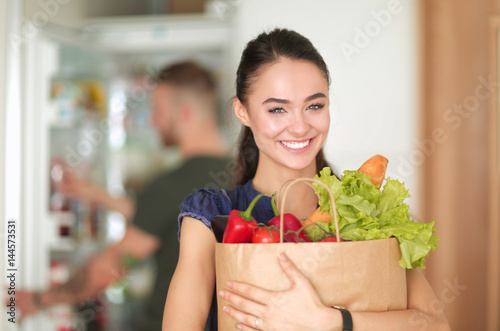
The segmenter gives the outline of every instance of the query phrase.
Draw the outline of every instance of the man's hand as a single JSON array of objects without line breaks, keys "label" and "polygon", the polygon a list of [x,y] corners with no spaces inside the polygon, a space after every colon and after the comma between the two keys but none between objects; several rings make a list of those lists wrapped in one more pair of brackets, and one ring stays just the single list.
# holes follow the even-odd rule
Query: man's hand
[{"label": "man's hand", "polygon": [[52,287],[42,292],[36,292],[16,290],[16,306],[21,312],[23,318],[39,311],[44,308],[63,303],[73,305],[89,299],[98,295],[110,285],[119,280],[124,276],[126,269],[122,263],[123,257],[129,255],[133,256],[135,259],[142,260],[152,255],[159,247],[161,242],[157,237],[149,234],[130,224],[127,228],[124,238],[119,242],[108,247],[103,251],[90,258],[87,263],[74,273],[66,283]]},{"label": "man's hand", "polygon": [[119,212],[124,216],[127,221],[131,220],[135,211],[135,203],[130,199],[126,197],[114,197],[109,194],[105,188],[83,179],[78,176],[74,171],[63,165],[61,165],[63,172],[63,174],[59,180],[54,180],[54,185],[57,190],[66,196],[80,200],[82,202],[100,206],[110,210]]},{"label": "man's hand", "polygon": [[21,319],[23,318],[36,313],[41,310],[40,303],[35,301],[35,296],[40,294],[36,292],[16,290],[15,301],[16,299],[16,308],[20,310]]},{"label": "man's hand", "polygon": [[99,194],[100,188],[94,185],[90,182],[83,179],[78,176],[70,169],[64,167],[63,175],[60,181],[54,181],[56,190],[69,197],[78,199],[84,202],[95,203],[95,199]]}]

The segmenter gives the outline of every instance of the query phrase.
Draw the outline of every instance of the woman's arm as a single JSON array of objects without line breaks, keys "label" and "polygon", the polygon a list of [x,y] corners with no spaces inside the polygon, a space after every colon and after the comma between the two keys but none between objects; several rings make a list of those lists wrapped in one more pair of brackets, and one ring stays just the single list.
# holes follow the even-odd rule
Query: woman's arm
[{"label": "woman's arm", "polygon": [[451,330],[443,311],[442,303],[438,300],[429,284],[420,271],[420,270],[407,270],[408,306],[408,310],[378,313],[366,312],[355,312],[351,313],[356,330]]},{"label": "woman's arm", "polygon": [[180,249],[178,264],[170,284],[165,306],[162,330],[195,330],[203,331],[205,326],[212,302],[215,283],[215,238],[212,232],[201,222],[192,218],[184,217],[181,228]]},{"label": "woman's arm", "polygon": [[[232,306],[225,309],[227,313],[240,323],[241,330],[254,330],[256,318],[260,329],[264,330],[271,329],[308,330],[341,330],[341,317],[338,310],[324,306],[309,281],[295,266],[291,261],[283,257],[279,259],[282,269],[289,278],[292,284],[288,290],[276,292],[264,290],[248,284],[237,282],[231,282],[231,290],[220,293]],[[355,331],[366,330],[374,331],[379,330],[420,330],[450,330],[448,323],[430,285],[418,270],[407,271],[408,305],[408,310],[384,312],[351,312]]]}]

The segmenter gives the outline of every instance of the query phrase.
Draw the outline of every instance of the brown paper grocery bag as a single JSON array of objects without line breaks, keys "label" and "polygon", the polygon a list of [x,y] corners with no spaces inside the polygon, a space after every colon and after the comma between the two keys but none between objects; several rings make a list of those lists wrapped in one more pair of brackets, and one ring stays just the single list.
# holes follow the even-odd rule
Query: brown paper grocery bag
[{"label": "brown paper grocery bag", "polygon": [[[227,289],[226,281],[235,280],[249,283],[268,290],[285,290],[292,285],[278,263],[278,255],[283,252],[311,282],[325,305],[331,306],[338,305],[343,306],[352,311],[382,311],[406,309],[407,303],[406,270],[399,265],[401,253],[397,238],[379,239],[380,240],[338,242],[294,243],[259,244],[216,244],[216,282],[217,292],[222,289]],[[235,322],[221,308],[229,303],[217,295],[218,309],[218,324],[221,331],[234,329]],[[334,215],[335,223],[338,224],[337,215]],[[337,238],[340,237],[337,230]]]},{"label": "brown paper grocery bag", "polygon": [[[282,252],[292,261],[311,282],[325,304],[329,306],[340,305],[352,311],[381,311],[407,309],[406,272],[398,263],[401,253],[397,239],[392,238],[369,241],[332,243],[290,243],[268,244],[216,244],[216,274],[217,290],[227,289],[226,283],[230,280],[242,281],[270,290],[284,290],[292,285],[278,264],[278,254]],[[222,307],[228,303],[218,296],[218,316],[219,330],[229,330],[234,328],[235,321],[222,311]]]}]

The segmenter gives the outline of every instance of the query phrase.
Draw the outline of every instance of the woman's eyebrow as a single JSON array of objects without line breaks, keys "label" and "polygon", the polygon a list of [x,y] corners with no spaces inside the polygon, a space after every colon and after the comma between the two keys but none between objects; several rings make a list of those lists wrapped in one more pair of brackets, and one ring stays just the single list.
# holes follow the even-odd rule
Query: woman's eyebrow
[{"label": "woman's eyebrow", "polygon": [[[290,100],[285,99],[273,98],[269,98],[262,102],[262,104],[273,103],[290,104],[291,103]],[[325,97],[326,99],[326,95],[324,93],[318,92],[306,98],[305,101],[306,102],[319,98]]]},{"label": "woman's eyebrow", "polygon": [[305,101],[306,102],[319,98],[325,97],[326,99],[326,95],[323,93],[320,92],[316,93],[306,98]]},{"label": "woman's eyebrow", "polygon": [[286,99],[272,98],[268,98],[261,104],[274,103],[290,104],[290,101]]}]

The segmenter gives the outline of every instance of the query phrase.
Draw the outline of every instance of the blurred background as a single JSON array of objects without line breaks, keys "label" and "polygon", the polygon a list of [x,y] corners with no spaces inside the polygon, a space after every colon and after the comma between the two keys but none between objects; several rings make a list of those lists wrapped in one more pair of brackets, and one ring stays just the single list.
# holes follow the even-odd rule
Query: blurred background
[{"label": "blurred background", "polygon": [[[324,152],[337,172],[357,168],[374,153],[389,158],[388,176],[404,181],[412,194],[410,205],[415,220],[434,221],[440,238],[439,246],[426,261],[425,273],[437,295],[435,309],[445,311],[453,330],[500,330],[500,220],[498,67],[499,57],[500,0],[363,0],[352,2],[337,0],[119,0],[5,0],[0,2],[0,160],[0,211],[3,223],[0,254],[2,280],[7,276],[5,233],[9,219],[17,224],[17,286],[37,290],[65,281],[70,273],[92,253],[121,238],[126,224],[120,214],[103,211],[66,198],[54,190],[52,180],[58,176],[56,163],[62,161],[74,167],[82,177],[104,185],[112,194],[134,196],[152,176],[179,164],[181,158],[175,148],[163,148],[151,127],[149,95],[154,86],[149,78],[163,66],[181,60],[195,60],[213,71],[219,84],[221,120],[227,144],[234,148],[239,130],[231,109],[236,67],[245,43],[262,31],[280,27],[294,29],[309,38],[325,58],[332,77],[330,93],[332,125]],[[1,318],[1,330],[126,330],[151,289],[154,267],[148,260],[107,291],[95,308],[92,320],[105,321],[91,326],[81,312],[85,307],[57,306],[24,322],[22,328]]]}]

